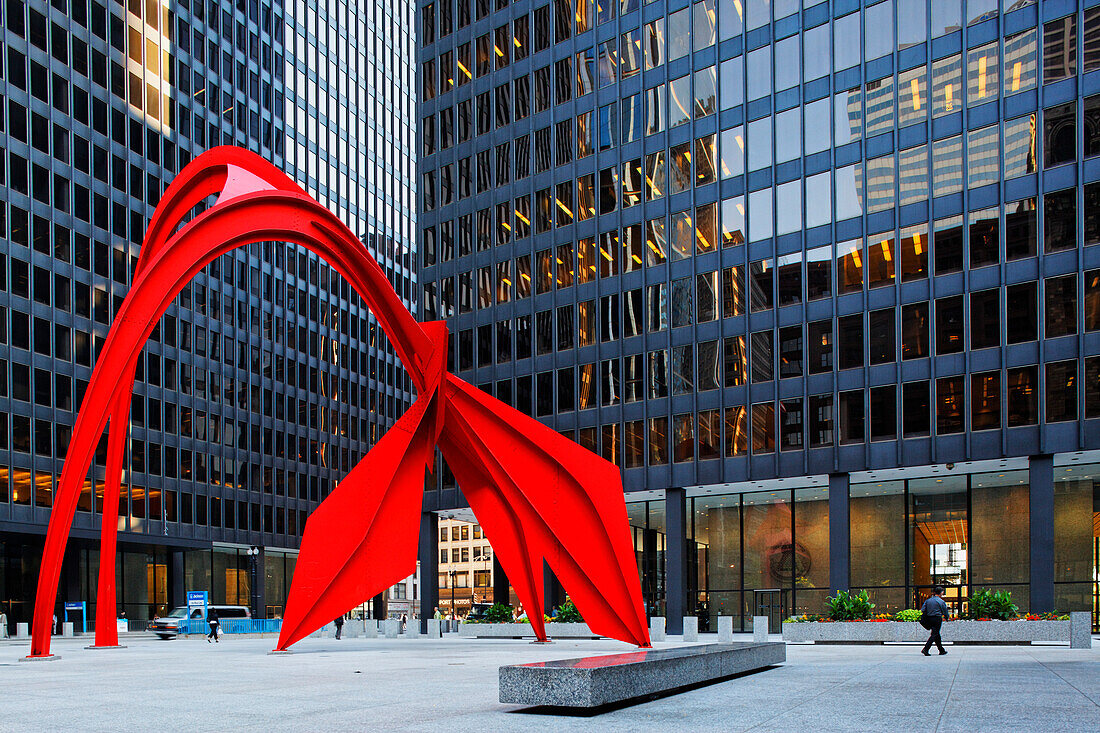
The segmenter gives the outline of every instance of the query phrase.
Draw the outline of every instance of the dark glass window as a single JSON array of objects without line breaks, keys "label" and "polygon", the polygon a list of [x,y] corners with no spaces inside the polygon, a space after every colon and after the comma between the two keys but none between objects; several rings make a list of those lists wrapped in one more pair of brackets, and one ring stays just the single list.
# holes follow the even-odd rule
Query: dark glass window
[{"label": "dark glass window", "polygon": [[1007,421],[1008,427],[1031,425],[1038,424],[1038,401],[1039,387],[1037,366],[1027,366],[1016,368],[1007,369]]},{"label": "dark glass window", "polygon": [[903,430],[905,437],[916,437],[929,435],[930,428],[929,381],[916,381],[903,384]]},{"label": "dark glass window", "polygon": [[962,220],[960,216],[956,216],[936,221],[934,247],[935,271],[937,275],[961,270],[963,265],[963,239]]},{"label": "dark glass window", "polygon": [[1078,402],[1077,373],[1078,363],[1075,359],[1046,364],[1046,422],[1055,422],[1076,420],[1078,413]]},{"label": "dark glass window", "polygon": [[774,347],[773,343],[774,335],[772,331],[764,331],[751,334],[751,374],[753,383],[771,381],[774,377]]},{"label": "dark glass window", "polygon": [[1005,243],[1006,259],[1012,260],[1035,255],[1037,246],[1037,221],[1036,200],[1033,196],[1025,199],[1005,204]]},{"label": "dark glass window", "polygon": [[971,429],[975,431],[1001,428],[1000,409],[1000,371],[971,374]]},{"label": "dark glass window", "polygon": [[1045,109],[1043,113],[1044,121],[1044,167],[1048,168],[1061,163],[1072,162],[1076,156],[1077,135],[1076,118],[1076,102],[1072,102]]},{"label": "dark glass window", "polygon": [[902,359],[906,360],[927,357],[929,353],[929,308],[928,303],[917,303],[902,306]]},{"label": "dark glass window", "polygon": [[849,444],[863,442],[865,431],[864,424],[865,420],[864,393],[861,389],[839,393],[839,409],[841,444]]},{"label": "dark glass window", "polygon": [[944,354],[961,352],[964,347],[963,331],[964,333],[963,297],[961,295],[936,299],[935,304],[936,332],[936,354]]},{"label": "dark glass window", "polygon": [[870,389],[870,416],[871,440],[891,440],[897,438],[897,409],[896,386],[890,385]]},{"label": "dark glass window", "polygon": [[828,372],[832,370],[833,362],[832,337],[832,320],[822,320],[808,324],[809,362],[809,370],[811,374]]},{"label": "dark glass window", "polygon": [[870,361],[871,365],[896,361],[895,309],[891,308],[873,311],[869,315],[869,327]]},{"label": "dark glass window", "polygon": [[1061,336],[1076,334],[1078,330],[1077,315],[1077,275],[1068,275],[1059,277],[1047,278],[1044,283],[1045,299],[1045,338],[1053,338]]},{"label": "dark glass window", "polygon": [[780,344],[780,378],[798,377],[803,375],[803,342],[801,325],[781,328],[779,332]]},{"label": "dark glass window", "polygon": [[838,366],[840,370],[860,367],[864,366],[863,349],[864,338],[863,327],[863,314],[855,314],[838,318]]},{"label": "dark glass window", "polygon": [[1076,189],[1070,189],[1044,194],[1044,249],[1048,252],[1076,248]]},{"label": "dark glass window", "polygon": [[964,428],[965,412],[964,380],[963,376],[940,378],[936,380],[937,420],[936,434],[940,435],[963,432]]},{"label": "dark glass window", "polygon": [[1028,282],[1008,286],[1006,290],[1006,310],[1007,342],[1011,344],[1037,340],[1038,335],[1037,282]]},{"label": "dark glass window", "polygon": [[1000,310],[999,289],[991,289],[970,294],[970,346],[972,350],[999,346],[1000,340]]}]

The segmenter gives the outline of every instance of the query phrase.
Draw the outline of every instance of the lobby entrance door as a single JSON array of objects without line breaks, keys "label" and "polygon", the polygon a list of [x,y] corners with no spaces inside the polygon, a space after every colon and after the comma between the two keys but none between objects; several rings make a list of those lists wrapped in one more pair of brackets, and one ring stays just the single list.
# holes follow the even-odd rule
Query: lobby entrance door
[{"label": "lobby entrance door", "polygon": [[789,601],[789,589],[775,589],[757,589],[753,591],[754,602],[753,607],[753,616],[768,616],[769,633],[774,633],[781,630],[782,621],[788,617]]}]

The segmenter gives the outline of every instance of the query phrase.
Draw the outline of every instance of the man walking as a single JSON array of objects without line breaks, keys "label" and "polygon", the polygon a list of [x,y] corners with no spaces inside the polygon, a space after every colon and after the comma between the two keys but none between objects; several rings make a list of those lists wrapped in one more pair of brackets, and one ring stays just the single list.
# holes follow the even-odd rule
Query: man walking
[{"label": "man walking", "polygon": [[341,613],[334,621],[336,631],[335,636],[335,640],[340,640],[344,623],[344,617]]},{"label": "man walking", "polygon": [[210,630],[207,638],[208,644],[213,639],[214,642],[219,642],[219,619],[218,614],[215,608],[210,607],[207,616],[207,620]]},{"label": "man walking", "polygon": [[928,657],[930,648],[935,643],[940,655],[948,654],[942,644],[940,633],[942,623],[947,620],[949,613],[947,605],[943,599],[945,591],[944,586],[936,585],[933,589],[933,595],[925,601],[922,607],[922,624],[930,631],[930,635],[921,653]]}]

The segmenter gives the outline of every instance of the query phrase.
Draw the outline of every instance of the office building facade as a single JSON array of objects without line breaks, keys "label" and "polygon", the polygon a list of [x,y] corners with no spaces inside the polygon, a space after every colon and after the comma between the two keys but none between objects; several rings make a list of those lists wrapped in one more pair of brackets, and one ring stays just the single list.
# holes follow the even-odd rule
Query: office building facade
[{"label": "office building facade", "polygon": [[[977,588],[1007,589],[1024,610],[1097,610],[1100,559],[1100,212],[1100,2],[941,0],[719,2],[713,0],[421,0],[418,4],[420,316],[447,321],[453,336],[450,365],[457,374],[621,466],[647,609],[677,628],[683,615],[733,615],[738,626],[752,615],[820,612],[830,591],[867,588],[882,612],[917,606],[934,582],[944,582],[958,611]],[[436,509],[463,505],[452,475],[442,465],[428,501]]]},{"label": "office building facade", "polygon": [[[73,422],[99,348],[128,288],[147,221],[172,176],[202,151],[218,145],[240,145],[274,162],[359,234],[408,306],[415,301],[413,189],[413,5],[406,3],[215,1],[12,0],[4,5],[2,57],[3,189],[0,195],[0,425],[0,602],[11,624],[28,621],[44,535]],[[119,610],[137,621],[183,603],[186,590],[210,590],[211,602],[250,605],[255,615],[280,615],[307,515],[411,402],[411,385],[363,302],[333,269],[304,249],[272,241],[232,252],[211,264],[178,296],[145,348],[137,370],[122,499],[117,576]],[[94,619],[103,464],[101,451],[80,500],[57,601],[87,601]]]}]

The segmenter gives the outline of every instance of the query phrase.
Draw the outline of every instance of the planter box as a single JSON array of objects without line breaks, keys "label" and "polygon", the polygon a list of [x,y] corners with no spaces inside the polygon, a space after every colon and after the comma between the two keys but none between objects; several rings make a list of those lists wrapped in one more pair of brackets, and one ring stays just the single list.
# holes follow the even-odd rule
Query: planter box
[{"label": "planter box", "polygon": [[[535,634],[530,624],[526,623],[465,623],[459,625],[459,636],[465,638],[534,638]],[[564,623],[546,622],[545,627],[547,636],[552,639],[575,638],[601,638],[594,634],[585,623]]]},{"label": "planter box", "polygon": [[[1012,643],[1053,642],[1070,643],[1073,648],[1091,648],[1091,633],[1089,612],[1071,613],[1071,620],[1007,621],[985,621],[963,620],[944,623],[941,628],[941,636],[945,642],[968,643]],[[918,642],[926,641],[930,633],[916,622],[807,622],[782,624],[783,641],[794,642],[857,643]]]}]

